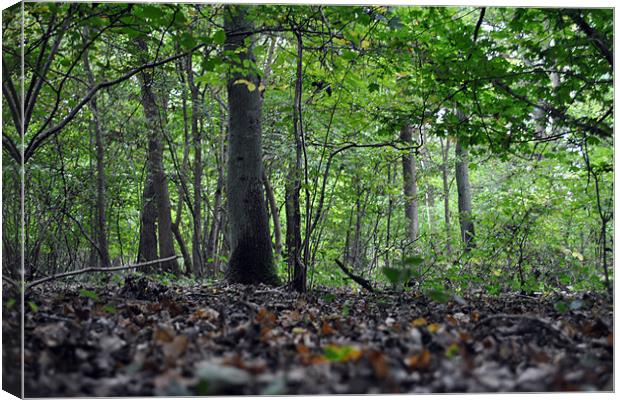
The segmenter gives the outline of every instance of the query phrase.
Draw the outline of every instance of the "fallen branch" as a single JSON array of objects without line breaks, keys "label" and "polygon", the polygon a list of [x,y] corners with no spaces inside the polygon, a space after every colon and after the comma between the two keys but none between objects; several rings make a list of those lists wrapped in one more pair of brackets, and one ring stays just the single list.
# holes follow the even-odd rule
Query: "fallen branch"
[{"label": "fallen branch", "polygon": [[180,257],[178,255],[174,255],[166,258],[144,262],[133,264],[128,264],[124,266],[104,268],[98,267],[92,267],[86,268],[79,270],[61,273],[50,276],[36,280],[31,282],[26,285],[26,290],[27,290],[37,285],[53,280],[65,277],[91,272],[111,272],[147,266],[174,260]]},{"label": "fallen branch", "polygon": [[336,263],[346,275],[365,289],[373,293],[375,292],[375,291],[370,282],[367,280],[355,274],[345,267],[345,265],[337,259],[333,259]]},{"label": "fallen branch", "polygon": [[574,341],[570,337],[547,321],[539,317],[531,315],[517,314],[495,314],[487,317],[479,321],[476,325],[474,329],[475,330],[493,320],[500,319],[510,320],[513,319],[519,319],[536,323],[561,337],[563,339],[570,344],[574,344]]}]

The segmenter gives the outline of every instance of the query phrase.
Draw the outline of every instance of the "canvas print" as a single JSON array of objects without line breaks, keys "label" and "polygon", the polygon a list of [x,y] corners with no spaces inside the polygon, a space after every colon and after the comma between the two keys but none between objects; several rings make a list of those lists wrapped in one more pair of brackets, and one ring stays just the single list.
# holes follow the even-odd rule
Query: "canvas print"
[{"label": "canvas print", "polygon": [[613,391],[613,287],[614,282],[613,143],[614,47],[613,8],[531,8],[480,6],[316,5],[64,2],[21,2],[2,11],[2,277],[3,389],[19,397],[85,397]]}]

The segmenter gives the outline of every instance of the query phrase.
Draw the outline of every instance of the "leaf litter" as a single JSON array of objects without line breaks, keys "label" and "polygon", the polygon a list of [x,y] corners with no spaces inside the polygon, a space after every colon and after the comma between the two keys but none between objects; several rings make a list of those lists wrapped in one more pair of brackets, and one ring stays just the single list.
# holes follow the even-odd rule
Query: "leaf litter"
[{"label": "leaf litter", "polygon": [[[454,298],[442,303],[418,293],[360,293],[348,288],[320,288],[302,296],[281,288],[224,284],[164,285],[144,277],[131,277],[121,286],[113,284],[97,288],[49,283],[28,294],[27,299],[37,305],[36,311],[28,310],[25,317],[25,387],[27,397],[106,396],[164,396],[266,394],[314,394],[563,391],[613,391],[613,311],[608,298],[595,294],[526,297],[513,294],[490,297],[483,294]],[[18,307],[3,310],[5,329],[17,318]],[[557,303],[573,304],[558,312]]]}]

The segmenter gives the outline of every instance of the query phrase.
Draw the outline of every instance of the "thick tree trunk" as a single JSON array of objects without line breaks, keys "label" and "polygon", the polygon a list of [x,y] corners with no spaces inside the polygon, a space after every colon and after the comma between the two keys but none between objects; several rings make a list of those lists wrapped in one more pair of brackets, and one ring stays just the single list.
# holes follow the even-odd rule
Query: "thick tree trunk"
[{"label": "thick tree trunk", "polygon": [[[403,191],[405,202],[405,216],[408,222],[407,231],[407,237],[410,243],[415,241],[419,234],[418,199],[417,198],[417,170],[414,158],[410,151],[402,157],[403,175]],[[401,128],[400,139],[408,146],[412,144],[412,126],[407,124]]]},{"label": "thick tree trunk", "polygon": [[[110,267],[110,261],[107,237],[106,210],[106,183],[104,158],[105,150],[103,131],[101,125],[100,116],[96,96],[93,96],[89,104],[91,109],[93,122],[95,130],[96,166],[96,220],[95,239],[97,243],[100,260],[100,267],[105,268]],[[90,65],[88,47],[83,54],[84,66],[90,88],[96,85]],[[87,26],[84,30],[84,36],[87,38],[89,34]]]},{"label": "thick tree trunk", "polygon": [[442,168],[441,166],[442,174],[443,193],[444,207],[444,217],[446,236],[446,251],[449,257],[452,251],[451,246],[451,226],[450,219],[449,190],[448,167],[448,157],[449,153],[450,141],[446,139],[445,146],[443,140],[444,139],[440,138],[440,142],[442,154]]},{"label": "thick tree trunk", "polygon": [[461,234],[461,238],[466,252],[470,250],[474,245],[474,239],[475,235],[474,228],[474,224],[472,214],[472,201],[471,188],[469,179],[468,156],[468,152],[462,145],[460,139],[457,139],[455,150],[456,162],[455,162],[457,190],[458,192],[458,200],[459,218]]},{"label": "thick tree trunk", "polygon": [[[147,165],[150,172],[153,186],[153,195],[157,211],[157,232],[160,258],[166,258],[175,255],[173,237],[169,195],[166,176],[163,165],[163,147],[161,141],[163,134],[157,102],[152,86],[154,81],[152,73],[144,71],[140,74],[141,88],[141,99],[148,128],[149,139]],[[180,270],[176,259],[162,264],[163,270],[176,273]],[[143,52],[147,51],[146,42],[142,39],[136,42]]]},{"label": "thick tree trunk", "polygon": [[192,108],[192,120],[191,129],[194,146],[194,197],[193,201],[194,209],[193,216],[194,222],[192,240],[192,264],[196,275],[202,275],[203,271],[201,226],[202,220],[202,190],[201,186],[202,176],[202,150],[201,135],[198,128],[198,123],[202,106],[199,102],[199,97],[198,88],[194,82],[194,75],[192,67],[192,57],[191,55],[187,57],[186,67],[187,71],[188,84],[190,89]]},{"label": "thick tree trunk", "polygon": [[137,262],[141,262],[150,261],[158,259],[157,240],[156,230],[157,212],[156,202],[154,198],[153,179],[150,172],[147,171],[146,181],[144,186],[142,200],[143,206],[140,218],[140,233],[138,255]]},{"label": "thick tree trunk", "polygon": [[[262,179],[261,106],[259,87],[259,78],[251,71],[238,71],[230,72],[227,85],[229,117],[229,149],[227,183],[228,201],[227,200],[231,251],[226,277],[229,281],[250,284],[260,283],[277,284],[278,280],[274,267]],[[254,62],[251,43],[246,49],[244,43],[248,36],[237,32],[251,32],[252,27],[246,18],[248,7],[229,5],[224,8],[224,26],[227,33],[224,49],[239,55],[240,63],[233,63],[232,68],[243,69],[243,61],[248,60]]]}]

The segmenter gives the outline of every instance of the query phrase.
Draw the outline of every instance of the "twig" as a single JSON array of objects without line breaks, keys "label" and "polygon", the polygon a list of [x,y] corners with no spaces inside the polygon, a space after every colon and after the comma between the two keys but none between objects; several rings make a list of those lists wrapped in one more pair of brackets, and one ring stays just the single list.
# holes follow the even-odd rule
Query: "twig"
[{"label": "twig", "polygon": [[359,276],[354,274],[349,270],[345,267],[343,263],[337,259],[334,259],[334,260],[344,273],[361,286],[372,293],[376,292],[375,291],[370,282],[367,280]]},{"label": "twig", "polygon": [[165,258],[156,260],[133,264],[128,264],[124,266],[106,268],[96,267],[92,267],[86,268],[79,270],[62,273],[57,274],[43,278],[33,281],[26,285],[26,290],[43,283],[49,281],[65,277],[91,272],[110,272],[129,269],[146,266],[169,261],[179,258],[178,254]]}]

